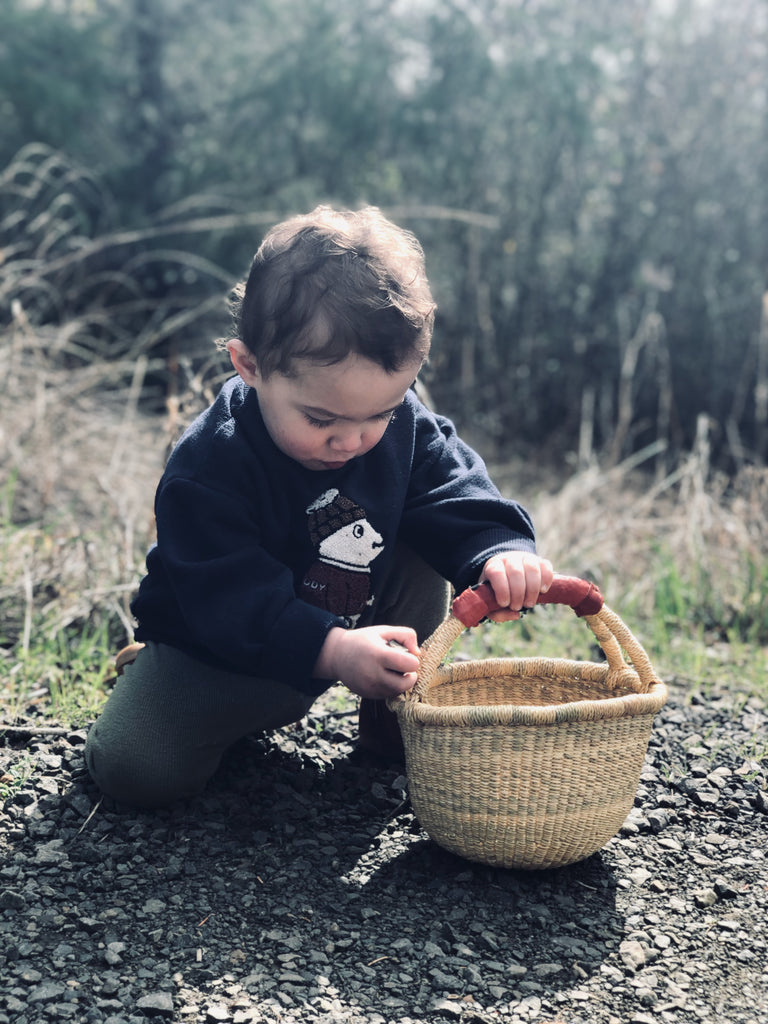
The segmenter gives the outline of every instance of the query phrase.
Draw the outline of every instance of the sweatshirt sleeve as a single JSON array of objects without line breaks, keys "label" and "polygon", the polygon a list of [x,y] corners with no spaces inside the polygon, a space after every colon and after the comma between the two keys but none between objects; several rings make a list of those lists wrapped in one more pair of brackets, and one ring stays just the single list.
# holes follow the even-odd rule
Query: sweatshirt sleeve
[{"label": "sweatshirt sleeve", "polygon": [[414,458],[401,531],[404,540],[420,552],[427,561],[459,590],[475,583],[483,565],[492,555],[511,550],[535,551],[535,536],[532,521],[523,507],[515,501],[504,498],[491,480],[482,458],[459,437],[451,421],[423,410],[415,421]]},{"label": "sweatshirt sleeve", "polygon": [[175,477],[160,486],[156,500],[157,544],[148,557],[148,569],[133,608],[139,622],[138,639],[160,639],[189,648],[190,637],[200,657],[245,674],[278,679],[306,692],[319,695],[328,685],[328,681],[312,679],[312,671],[329,629],[343,623],[333,615],[296,598],[291,570],[267,553],[262,546],[259,527],[243,501],[193,480]]}]

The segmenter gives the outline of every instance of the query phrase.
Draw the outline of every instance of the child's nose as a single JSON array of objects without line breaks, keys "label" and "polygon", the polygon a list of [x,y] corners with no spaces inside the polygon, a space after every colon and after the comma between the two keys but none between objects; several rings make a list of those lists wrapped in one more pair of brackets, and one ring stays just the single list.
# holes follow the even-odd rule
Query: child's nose
[{"label": "child's nose", "polygon": [[336,433],[330,440],[330,445],[335,451],[342,452],[356,452],[359,448],[361,443],[362,433],[359,428],[350,428],[340,433]]}]

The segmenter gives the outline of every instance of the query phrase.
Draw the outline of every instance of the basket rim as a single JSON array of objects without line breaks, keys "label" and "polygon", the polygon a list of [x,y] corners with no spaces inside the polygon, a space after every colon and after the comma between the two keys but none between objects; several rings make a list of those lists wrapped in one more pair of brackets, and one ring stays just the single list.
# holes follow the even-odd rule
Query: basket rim
[{"label": "basket rim", "polygon": [[[630,663],[622,662],[620,668],[614,668],[607,662],[536,656],[495,656],[479,659],[465,659],[442,662],[433,673],[419,699],[427,704],[430,690],[451,682],[482,675],[506,675],[522,678],[527,675],[563,681],[570,678],[580,682],[590,682],[606,685],[609,690],[615,687],[620,679],[624,683],[631,677],[631,692],[644,693],[643,683],[636,668]],[[655,675],[649,681],[649,685],[659,681]]]},{"label": "basket rim", "polygon": [[653,715],[668,701],[668,688],[664,682],[656,679],[645,693],[632,693],[596,699],[575,700],[560,704],[537,705],[523,704],[475,705],[468,704],[436,705],[421,701],[399,701],[392,704],[402,724],[406,722],[427,726],[468,726],[479,727],[517,725],[530,726],[553,725],[568,722],[600,721],[617,718]]}]

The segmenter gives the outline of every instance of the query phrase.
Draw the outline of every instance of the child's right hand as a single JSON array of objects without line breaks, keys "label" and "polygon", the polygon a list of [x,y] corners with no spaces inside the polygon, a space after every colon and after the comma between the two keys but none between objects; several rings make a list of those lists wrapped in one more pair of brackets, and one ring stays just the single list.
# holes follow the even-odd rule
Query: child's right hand
[{"label": "child's right hand", "polygon": [[402,626],[372,626],[354,630],[333,627],[329,632],[315,666],[314,674],[317,678],[338,680],[359,696],[376,699],[387,698],[409,690],[415,684],[419,667],[419,650],[415,630]]}]

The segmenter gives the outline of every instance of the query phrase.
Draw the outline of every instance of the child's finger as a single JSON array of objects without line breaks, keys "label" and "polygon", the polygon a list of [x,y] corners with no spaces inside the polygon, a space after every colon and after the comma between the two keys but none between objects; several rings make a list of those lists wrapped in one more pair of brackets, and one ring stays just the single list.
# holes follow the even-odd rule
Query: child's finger
[{"label": "child's finger", "polygon": [[510,574],[508,566],[501,557],[496,556],[489,559],[485,566],[481,579],[485,580],[490,584],[497,602],[503,608],[513,606],[514,596],[510,583]]},{"label": "child's finger", "polygon": [[541,587],[541,571],[538,563],[525,562],[523,565],[523,586],[524,590],[521,607],[531,608],[536,604]]},{"label": "child's finger", "polygon": [[390,671],[396,672],[403,675],[418,672],[419,664],[418,653],[410,650],[406,645],[395,639],[390,639],[386,644],[392,653],[387,652],[385,667]]},{"label": "child's finger", "polygon": [[548,591],[553,575],[552,565],[547,560],[534,557],[527,557],[523,560],[522,567],[524,582],[524,594],[521,607],[530,608],[536,605],[540,593]]},{"label": "child's finger", "polygon": [[397,650],[398,647],[403,648],[417,656],[420,654],[416,631],[409,627],[393,627],[388,630],[386,643]]}]

